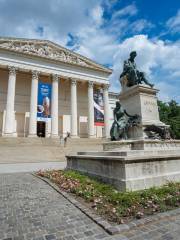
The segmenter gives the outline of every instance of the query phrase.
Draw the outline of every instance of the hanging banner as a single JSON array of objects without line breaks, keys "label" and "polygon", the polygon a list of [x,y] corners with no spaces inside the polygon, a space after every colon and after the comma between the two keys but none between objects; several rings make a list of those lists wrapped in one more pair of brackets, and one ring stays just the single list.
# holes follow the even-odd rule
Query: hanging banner
[{"label": "hanging banner", "polygon": [[98,89],[94,91],[94,122],[95,126],[104,126],[104,106],[103,95],[102,91]]},{"label": "hanging banner", "polygon": [[50,84],[39,82],[38,85],[38,98],[37,115],[37,120],[40,121],[45,121],[51,118],[51,89],[51,84]]}]

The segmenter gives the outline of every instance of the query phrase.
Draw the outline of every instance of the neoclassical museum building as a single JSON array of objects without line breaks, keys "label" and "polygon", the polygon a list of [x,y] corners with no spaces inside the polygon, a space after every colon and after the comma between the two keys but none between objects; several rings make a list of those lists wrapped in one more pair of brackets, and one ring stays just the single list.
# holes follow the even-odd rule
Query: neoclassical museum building
[{"label": "neoclassical museum building", "polygon": [[[113,71],[83,56],[73,52],[57,44],[47,40],[40,40],[9,38],[0,38],[0,130],[1,136],[20,137],[34,137],[38,136],[45,137],[53,137],[64,136],[69,132],[72,137],[109,137],[109,118],[109,96],[108,92],[109,84],[109,76]],[[103,120],[99,124],[95,124],[94,93],[100,93],[103,111],[100,106],[99,112],[103,115]]]}]

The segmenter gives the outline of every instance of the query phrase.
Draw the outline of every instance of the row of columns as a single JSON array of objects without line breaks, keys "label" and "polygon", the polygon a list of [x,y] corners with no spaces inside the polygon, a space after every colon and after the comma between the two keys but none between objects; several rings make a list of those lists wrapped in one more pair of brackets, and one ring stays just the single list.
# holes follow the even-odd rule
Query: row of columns
[{"label": "row of columns", "polygon": [[[14,108],[15,96],[16,74],[16,68],[10,66],[9,71],[8,87],[7,96],[7,100],[5,121],[4,134],[6,136],[12,136],[14,133],[14,125],[15,119]],[[37,109],[38,87],[38,81],[39,71],[32,71],[31,93],[30,102],[30,108],[29,131],[29,137],[33,137],[37,136]],[[58,75],[54,74],[52,77],[52,90],[51,113],[51,137],[58,137],[58,82],[59,80]],[[71,137],[74,138],[78,137],[77,126],[77,80],[71,80]],[[93,82],[90,81],[88,84],[88,134],[90,138],[94,138],[94,110],[93,87]],[[108,85],[105,85],[103,89],[104,97],[104,110],[105,132],[105,137],[109,138],[109,108],[108,89]]]},{"label": "row of columns", "polygon": [[[77,133],[77,89],[76,84],[77,86],[77,82],[76,80],[72,80],[71,83],[71,136],[72,138],[76,138],[78,136]],[[94,100],[93,87],[93,83],[94,82],[90,81],[88,83],[88,136],[89,138],[93,138],[95,137],[94,120]],[[103,89],[104,103],[104,113],[105,133],[105,137],[108,138],[109,138],[110,133],[109,118],[109,98],[108,93],[109,85],[104,85]]]}]

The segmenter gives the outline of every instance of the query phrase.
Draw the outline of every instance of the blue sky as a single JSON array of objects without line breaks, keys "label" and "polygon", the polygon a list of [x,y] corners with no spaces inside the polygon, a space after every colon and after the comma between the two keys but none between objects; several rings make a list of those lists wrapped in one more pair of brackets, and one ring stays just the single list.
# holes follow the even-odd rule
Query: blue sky
[{"label": "blue sky", "polygon": [[134,1],[128,0],[51,0],[0,0],[0,27],[2,36],[21,37],[27,38],[48,39],[90,58],[113,69],[113,73],[110,77],[111,91],[120,92],[119,75],[122,70],[123,61],[127,59],[130,51],[136,50],[138,55],[136,60],[138,67],[146,73],[149,80],[154,83],[156,87],[160,89],[159,98],[165,101],[173,99],[180,103],[180,4],[180,0],[138,0]]}]

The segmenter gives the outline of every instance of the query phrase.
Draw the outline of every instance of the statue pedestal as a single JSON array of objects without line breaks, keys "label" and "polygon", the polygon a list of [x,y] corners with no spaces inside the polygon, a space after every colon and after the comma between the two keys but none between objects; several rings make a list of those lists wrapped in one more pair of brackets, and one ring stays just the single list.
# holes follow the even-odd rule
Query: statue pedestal
[{"label": "statue pedestal", "polygon": [[76,170],[97,178],[107,183],[114,185],[119,191],[132,191],[145,189],[156,186],[161,186],[165,184],[169,181],[180,182],[180,140],[163,141],[159,140],[123,140],[119,141],[109,142],[103,144],[104,151],[98,152],[80,152],[75,155],[67,156],[67,169]]},{"label": "statue pedestal", "polygon": [[128,114],[133,115],[137,114],[141,117],[141,121],[139,126],[131,128],[128,133],[130,139],[143,139],[147,138],[147,137],[143,130],[147,126],[151,125],[162,126],[167,126],[159,120],[159,115],[157,101],[157,96],[158,90],[153,88],[151,88],[147,85],[136,85],[129,88],[124,89],[120,94],[119,99],[122,106],[127,112]]},{"label": "statue pedestal", "polygon": [[141,118],[140,124],[137,126],[130,129],[128,133],[129,140],[125,140],[108,142],[103,144],[103,151],[99,152],[80,152],[74,155],[67,156],[67,169],[76,170],[88,175],[93,176],[107,183],[114,185],[119,191],[132,191],[145,189],[156,186],[161,186],[169,181],[180,182],[180,140],[168,140],[146,139],[147,137],[144,128],[153,125],[161,127],[167,126],[160,121],[157,102],[157,95],[158,90],[145,85],[136,85],[122,90],[119,98],[122,106],[130,115],[134,115],[138,114]]}]

